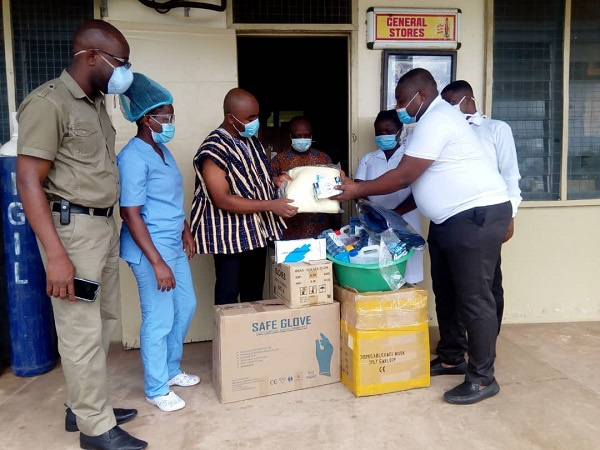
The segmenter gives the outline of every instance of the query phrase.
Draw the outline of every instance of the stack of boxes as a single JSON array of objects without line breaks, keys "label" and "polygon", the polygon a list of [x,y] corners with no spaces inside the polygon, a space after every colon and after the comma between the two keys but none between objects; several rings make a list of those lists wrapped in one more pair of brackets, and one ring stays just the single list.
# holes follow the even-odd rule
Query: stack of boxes
[{"label": "stack of boxes", "polygon": [[332,383],[340,381],[340,304],[333,301],[333,276],[331,263],[325,259],[325,240],[310,240],[318,242],[305,242],[301,241],[280,241],[276,243],[276,261],[272,268],[274,284],[273,294],[276,299],[216,306],[213,346],[213,383],[221,402],[225,403]]},{"label": "stack of boxes", "polygon": [[427,292],[410,286],[396,291],[359,293],[347,287],[333,286],[332,264],[326,257],[324,240],[277,241],[273,268],[273,300],[216,306],[213,347],[213,383],[221,402],[226,403],[333,383],[340,381],[358,397],[430,386]]}]

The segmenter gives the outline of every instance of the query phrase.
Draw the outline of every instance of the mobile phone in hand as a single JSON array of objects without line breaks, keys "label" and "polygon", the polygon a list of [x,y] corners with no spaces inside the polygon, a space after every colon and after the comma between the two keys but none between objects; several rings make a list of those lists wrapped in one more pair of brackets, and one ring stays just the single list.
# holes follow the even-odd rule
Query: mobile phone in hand
[{"label": "mobile phone in hand", "polygon": [[100,283],[93,281],[77,277],[74,277],[74,285],[75,297],[76,299],[88,302],[94,302],[96,299],[99,292],[100,287]]}]

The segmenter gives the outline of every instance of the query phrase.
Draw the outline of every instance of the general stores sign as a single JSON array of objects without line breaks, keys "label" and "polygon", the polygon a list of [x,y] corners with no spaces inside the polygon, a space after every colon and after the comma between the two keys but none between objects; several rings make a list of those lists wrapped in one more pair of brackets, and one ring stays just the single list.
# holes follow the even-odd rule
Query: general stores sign
[{"label": "general stores sign", "polygon": [[460,9],[416,9],[394,8],[369,8],[367,12],[367,44],[369,49],[437,49],[454,50],[460,47],[459,39],[460,19]]}]

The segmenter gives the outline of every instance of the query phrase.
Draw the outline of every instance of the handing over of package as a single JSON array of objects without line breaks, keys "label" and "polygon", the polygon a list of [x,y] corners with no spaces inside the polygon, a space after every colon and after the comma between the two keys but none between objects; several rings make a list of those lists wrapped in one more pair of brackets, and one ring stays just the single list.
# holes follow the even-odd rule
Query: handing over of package
[{"label": "handing over of package", "polygon": [[341,194],[341,191],[335,190],[335,186],[341,184],[340,171],[339,167],[325,166],[301,166],[289,170],[288,175],[293,179],[284,181],[279,190],[280,197],[295,200],[291,205],[297,207],[299,213],[328,213],[335,214],[341,212],[339,201],[329,198]]}]

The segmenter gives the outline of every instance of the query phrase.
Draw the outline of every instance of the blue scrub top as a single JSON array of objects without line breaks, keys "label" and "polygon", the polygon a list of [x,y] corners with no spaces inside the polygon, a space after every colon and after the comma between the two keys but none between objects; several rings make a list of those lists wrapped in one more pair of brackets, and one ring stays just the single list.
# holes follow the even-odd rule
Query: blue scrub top
[{"label": "blue scrub top", "polygon": [[[182,232],[184,227],[185,213],[183,207],[184,200],[182,183],[183,178],[172,155],[164,145],[157,144],[164,154],[165,163],[150,145],[134,136],[117,156],[120,179],[120,207],[141,206],[140,214],[147,227],[154,244],[164,260],[168,261],[177,257],[183,252]],[[127,225],[123,221],[120,239],[120,256],[126,261],[137,264],[141,261],[142,252],[133,239]]]}]

